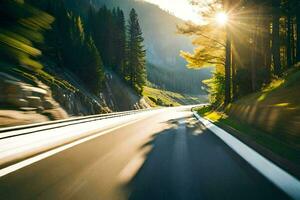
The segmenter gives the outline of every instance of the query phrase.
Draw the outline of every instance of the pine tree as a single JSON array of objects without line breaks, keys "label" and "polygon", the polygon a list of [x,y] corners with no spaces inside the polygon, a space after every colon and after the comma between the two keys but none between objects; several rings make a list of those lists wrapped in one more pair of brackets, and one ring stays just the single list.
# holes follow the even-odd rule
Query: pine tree
[{"label": "pine tree", "polygon": [[297,26],[296,35],[297,40],[296,43],[296,62],[300,62],[300,4],[299,1],[297,5],[296,16],[296,28]]},{"label": "pine tree", "polygon": [[272,31],[272,51],[274,63],[274,71],[275,75],[280,76],[281,74],[281,69],[280,50],[280,0],[274,0],[273,2],[272,0],[273,12]]},{"label": "pine tree", "polygon": [[90,7],[87,17],[87,34],[91,35],[100,54],[103,60],[103,63],[106,68],[111,69],[118,73],[122,78],[126,79],[128,76],[126,72],[126,36],[126,28],[125,19],[123,11],[119,8],[115,8],[112,10],[107,9],[107,7],[103,6],[97,11],[92,7]]},{"label": "pine tree", "polygon": [[117,66],[116,70],[119,74],[125,77],[124,70],[125,70],[126,54],[126,30],[125,19],[123,11],[119,8],[118,7],[115,14],[116,28],[116,33],[114,49],[115,47],[116,68]]},{"label": "pine tree", "polygon": [[67,46],[73,49],[69,49],[68,56],[69,60],[67,61],[70,63],[69,67],[85,84],[90,91],[97,95],[98,95],[101,90],[103,84],[104,78],[104,72],[101,57],[93,41],[92,37],[86,35],[84,28],[84,25],[80,17],[70,14],[72,24],[70,28],[70,33],[71,43]]},{"label": "pine tree", "polygon": [[101,57],[96,47],[92,38],[91,37],[87,37],[84,42],[81,59],[82,59],[81,63],[81,67],[79,71],[81,78],[88,87],[94,94],[98,95],[101,90],[105,80],[104,73],[103,63],[102,62]]},{"label": "pine tree", "polygon": [[[55,17],[55,21],[52,26],[52,29],[45,34],[45,44],[42,46],[43,54],[55,63],[57,67],[65,68],[74,74],[86,85],[87,89],[97,95],[98,95],[102,87],[104,79],[104,72],[101,58],[93,40],[85,26],[85,23],[82,18],[66,9],[64,3],[60,1],[53,1],[44,5],[39,2],[36,5],[50,13]],[[91,30],[90,24],[86,25]],[[33,4],[34,0],[32,0]]]},{"label": "pine tree", "polygon": [[138,92],[142,92],[143,88],[144,83],[145,85],[146,79],[146,71],[145,62],[146,52],[143,45],[143,41],[144,41],[138,19],[138,15],[134,9],[132,9],[130,13],[130,16],[128,24],[128,64],[127,68],[129,76],[129,80],[132,87],[136,89]]},{"label": "pine tree", "polygon": [[101,56],[103,60],[104,65],[107,67],[113,68],[115,58],[114,57],[114,50],[113,43],[114,33],[113,29],[114,29],[112,12],[105,6],[103,6],[103,7],[99,9],[94,26],[94,32],[93,37],[95,41],[95,43]]}]

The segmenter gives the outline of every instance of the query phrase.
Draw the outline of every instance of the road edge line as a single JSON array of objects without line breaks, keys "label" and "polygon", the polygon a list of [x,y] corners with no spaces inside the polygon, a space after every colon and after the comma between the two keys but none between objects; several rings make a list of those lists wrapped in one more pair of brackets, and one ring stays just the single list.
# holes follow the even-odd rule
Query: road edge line
[{"label": "road edge line", "polygon": [[300,181],[290,174],[276,165],[272,162],[266,158],[261,155],[253,149],[248,146],[224,130],[220,128],[211,122],[198,115],[198,113],[194,111],[193,113],[196,118],[208,129],[212,132],[218,137],[232,149],[265,177],[288,195],[294,199],[300,199]]}]

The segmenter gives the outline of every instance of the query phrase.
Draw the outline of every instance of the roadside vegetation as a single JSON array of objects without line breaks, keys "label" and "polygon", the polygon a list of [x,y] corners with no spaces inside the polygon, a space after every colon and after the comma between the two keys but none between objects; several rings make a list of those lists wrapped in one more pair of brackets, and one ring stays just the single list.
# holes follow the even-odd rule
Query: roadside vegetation
[{"label": "roadside vegetation", "polygon": [[[299,174],[300,170],[300,72],[300,2],[293,0],[255,1],[251,0],[243,1],[226,1],[214,0],[207,3],[208,8],[204,15],[206,23],[198,25],[188,23],[179,27],[181,33],[195,36],[194,42],[195,48],[194,53],[180,52],[186,60],[189,68],[203,68],[211,66],[215,67],[214,74],[211,79],[204,81],[208,88],[211,106],[201,108],[198,113],[229,131],[237,136],[245,137],[248,144],[254,143],[260,145],[268,151],[284,160],[289,160],[283,166],[289,166],[288,162],[293,163]],[[195,5],[203,6],[202,1],[195,0]]]},{"label": "roadside vegetation", "polygon": [[[240,138],[245,138],[246,142],[250,141],[253,143],[257,144],[267,151],[273,152],[270,154],[275,154],[278,159],[287,163],[291,162],[299,171],[295,172],[299,175],[300,161],[300,141],[298,136],[300,128],[299,118],[300,108],[300,100],[298,95],[300,90],[300,68],[298,67],[291,71],[281,79],[274,80],[261,91],[247,96],[235,102],[230,104],[224,109],[216,109],[212,106],[207,106],[197,109],[197,112],[202,116],[231,133]],[[288,163],[285,167],[289,166]]]},{"label": "roadside vegetation", "polygon": [[170,107],[183,105],[196,104],[204,103],[206,100],[205,95],[201,96],[197,96],[187,95],[182,94],[169,91],[150,87],[149,86],[145,86],[143,90],[143,95],[147,102],[148,103],[153,107],[158,106],[168,106]]},{"label": "roadside vegetation", "polygon": [[90,8],[79,14],[76,10],[81,8],[74,1],[73,6],[68,4],[64,1],[36,0],[9,0],[0,2],[0,15],[1,19],[0,26],[0,53],[1,59],[0,72],[18,71],[22,75],[26,72],[28,78],[37,76],[42,77],[49,82],[58,83],[65,87],[65,81],[58,81],[54,75],[50,75],[48,68],[50,67],[56,71],[61,71],[68,70],[78,77],[89,91],[98,97],[105,86],[106,81],[105,70],[113,70],[129,85],[140,94],[146,80],[145,49],[143,45],[143,37],[136,11],[132,8],[126,24],[126,19],[122,10],[118,8],[110,10],[104,6],[100,8],[95,8],[87,0],[85,4]]},{"label": "roadside vegetation", "polygon": [[[209,87],[211,103],[216,107],[222,106],[225,107],[229,104],[249,95],[263,90],[275,80],[285,79],[285,75],[293,70],[300,61],[300,1],[290,0],[285,1],[281,0],[268,1],[270,0],[256,1],[251,0],[243,1],[226,1],[214,0],[206,3],[208,8],[203,15],[205,16],[205,23],[198,25],[187,23],[178,27],[179,31],[183,34],[194,36],[194,41],[195,49],[193,53],[187,52],[181,52],[182,57],[186,59],[189,68],[204,68],[214,66],[215,68],[213,78],[203,82]],[[205,2],[195,0],[194,5],[198,3],[201,8]]]}]

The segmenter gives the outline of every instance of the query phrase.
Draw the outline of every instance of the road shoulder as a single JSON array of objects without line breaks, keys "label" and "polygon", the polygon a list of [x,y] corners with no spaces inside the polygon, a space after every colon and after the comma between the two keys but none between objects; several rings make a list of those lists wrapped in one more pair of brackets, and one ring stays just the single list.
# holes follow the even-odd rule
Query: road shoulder
[{"label": "road shoulder", "polygon": [[300,181],[270,161],[242,142],[224,130],[215,125],[209,121],[201,117],[195,111],[194,113],[195,117],[208,129],[211,131],[227,144],[231,148],[250,164],[252,166],[260,172],[264,176],[268,179],[274,184],[290,196],[295,199],[300,199]]}]

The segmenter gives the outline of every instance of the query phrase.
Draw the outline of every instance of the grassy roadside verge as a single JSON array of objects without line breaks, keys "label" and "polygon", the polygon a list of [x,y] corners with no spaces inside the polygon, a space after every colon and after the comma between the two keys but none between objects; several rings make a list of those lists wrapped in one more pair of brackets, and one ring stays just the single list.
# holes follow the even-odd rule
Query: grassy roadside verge
[{"label": "grassy roadside verge", "polygon": [[165,90],[145,86],[143,91],[143,95],[148,103],[149,104],[153,107],[158,106],[165,106],[170,107],[184,105],[194,104],[198,104],[206,102],[206,98],[204,97],[198,96],[194,96],[177,93]]},{"label": "grassy roadside verge", "polygon": [[274,162],[281,167],[298,177],[300,177],[300,150],[284,142],[278,138],[259,129],[255,128],[248,124],[242,122],[237,119],[227,115],[225,113],[212,110],[210,107],[206,106],[207,107],[203,107],[195,109],[199,115],[211,121],[218,126],[222,128],[263,155]]}]

